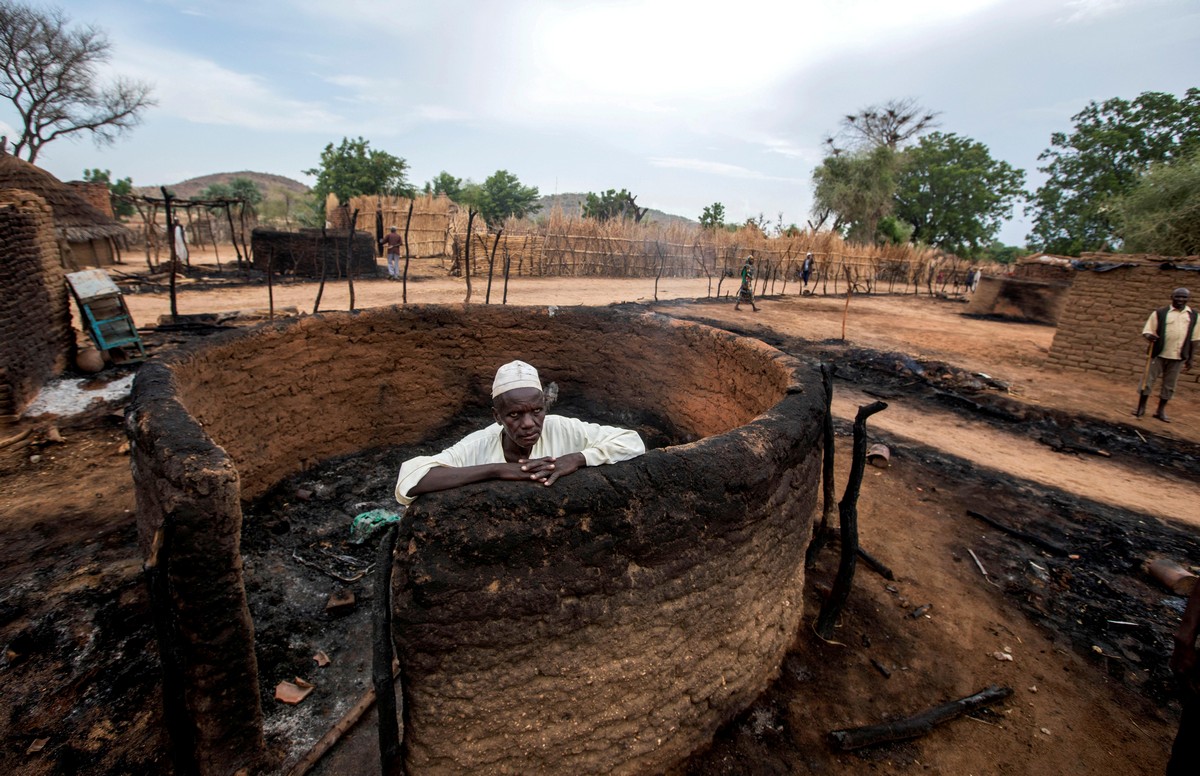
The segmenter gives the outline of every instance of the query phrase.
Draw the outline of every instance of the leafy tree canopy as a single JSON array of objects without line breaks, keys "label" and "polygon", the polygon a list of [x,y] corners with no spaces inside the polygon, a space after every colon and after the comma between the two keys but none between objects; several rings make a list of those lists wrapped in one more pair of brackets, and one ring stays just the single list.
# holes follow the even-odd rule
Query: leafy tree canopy
[{"label": "leafy tree canopy", "polygon": [[980,258],[989,260],[1004,264],[1013,264],[1021,257],[1030,253],[1027,249],[1017,246],[1012,246],[1006,245],[998,240],[993,240],[990,244],[984,251]]},{"label": "leafy tree canopy", "polygon": [[522,218],[540,209],[538,201],[540,196],[537,187],[522,186],[517,177],[505,170],[498,170],[482,184],[467,182],[460,195],[464,203],[483,217],[490,228],[497,231],[503,228],[504,222],[510,217]]},{"label": "leafy tree canopy", "polygon": [[133,195],[133,186],[131,177],[113,181],[110,170],[102,170],[97,168],[83,171],[83,178],[84,182],[103,183],[108,188],[112,201],[113,212],[118,216],[123,217],[131,216],[136,212],[132,203],[116,199],[116,197]]},{"label": "leafy tree canopy", "polygon": [[1154,164],[1125,195],[1114,200],[1112,210],[1126,250],[1159,254],[1165,256],[1200,256],[1200,149],[1196,149],[1186,157],[1175,162]]},{"label": "leafy tree canopy", "polygon": [[705,206],[699,219],[700,227],[707,229],[720,229],[725,227],[725,209],[723,203],[716,202],[711,205]]},{"label": "leafy tree canopy", "polygon": [[317,179],[312,191],[321,208],[329,193],[335,194],[340,202],[346,203],[351,197],[362,195],[415,196],[415,189],[408,183],[406,175],[409,165],[404,159],[383,151],[370,148],[370,142],[360,137],[354,140],[344,138],[336,148],[331,142],[322,150],[319,167],[302,171],[307,175],[314,175]]},{"label": "leafy tree canopy", "polygon": [[458,202],[463,189],[463,182],[461,178],[454,177],[449,173],[445,171],[441,171],[432,181],[425,182],[424,190],[426,194],[441,195],[446,195],[450,200]]},{"label": "leafy tree canopy", "polygon": [[229,184],[217,182],[209,185],[199,193],[198,198],[204,200],[217,200],[232,199],[233,197]]},{"label": "leafy tree canopy", "polygon": [[46,144],[62,138],[90,134],[97,144],[112,143],[119,136],[139,123],[143,112],[154,104],[149,83],[119,78],[108,85],[100,83],[98,73],[109,61],[111,45],[102,31],[93,26],[73,27],[60,10],[49,10],[8,0],[0,0],[0,96],[12,104],[20,118],[19,132],[12,152],[32,163]]},{"label": "leafy tree canopy", "polygon": [[832,219],[831,228],[849,239],[864,242],[874,242],[879,221],[892,213],[896,188],[896,178],[901,159],[899,154],[886,145],[880,145],[871,150],[828,155],[814,171],[814,198],[813,213],[818,229]]},{"label": "leafy tree canopy", "polygon": [[977,256],[993,239],[1006,219],[1011,216],[1014,203],[1023,196],[1024,172],[992,157],[984,144],[957,135],[935,132],[921,138],[917,144],[903,152],[903,163],[897,169],[894,215],[912,227],[910,240],[931,245],[964,257]]},{"label": "leafy tree canopy", "polygon": [[584,218],[591,218],[602,222],[612,219],[625,219],[632,218],[635,223],[640,223],[648,209],[638,207],[636,203],[636,197],[623,188],[618,192],[612,188],[598,195],[592,192],[588,193],[582,205],[582,214]]},{"label": "leafy tree canopy", "polygon": [[1072,118],[1075,130],[1069,134],[1058,131],[1051,136],[1051,146],[1038,157],[1048,165],[1038,169],[1050,176],[1036,193],[1027,211],[1035,216],[1030,242],[1044,251],[1068,255],[1111,247],[1119,240],[1110,200],[1128,193],[1151,164],[1183,158],[1200,144],[1200,88],[1189,88],[1182,99],[1162,92],[1144,92],[1131,101],[1115,98],[1100,103],[1092,102]]}]

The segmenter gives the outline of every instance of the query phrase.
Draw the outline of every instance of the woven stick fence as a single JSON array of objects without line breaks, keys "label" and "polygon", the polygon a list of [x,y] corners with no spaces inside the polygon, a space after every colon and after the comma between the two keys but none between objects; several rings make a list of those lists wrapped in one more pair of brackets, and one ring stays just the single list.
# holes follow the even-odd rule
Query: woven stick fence
[{"label": "woven stick fence", "polygon": [[[493,247],[495,251],[494,274],[501,276],[506,265],[511,277],[708,277],[710,295],[730,295],[737,291],[736,277],[746,257],[754,255],[757,267],[756,293],[768,295],[802,292],[801,269],[807,253],[812,252],[814,260],[807,290],[820,294],[865,293],[950,293],[965,290],[972,265],[963,259],[931,250],[909,246],[871,246],[849,243],[831,232],[805,232],[771,238],[751,226],[734,231],[702,229],[688,225],[635,224],[626,220],[605,222],[566,216],[557,208],[540,221],[510,220],[499,237],[477,231],[471,237],[471,275],[487,276]],[[467,235],[457,232],[451,237],[452,272],[459,275]]]}]

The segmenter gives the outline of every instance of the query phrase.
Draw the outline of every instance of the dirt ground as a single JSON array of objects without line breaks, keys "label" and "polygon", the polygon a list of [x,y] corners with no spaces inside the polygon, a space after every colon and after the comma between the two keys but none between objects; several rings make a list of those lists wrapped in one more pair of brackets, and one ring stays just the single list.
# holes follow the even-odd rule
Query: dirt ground
[{"label": "dirt ground", "polygon": [[[1146,557],[1159,554],[1194,567],[1200,563],[1200,396],[1181,392],[1172,405],[1173,424],[1130,418],[1136,385],[1046,367],[1053,327],[965,317],[962,300],[901,297],[836,297],[767,295],[756,313],[711,299],[715,279],[660,279],[635,280],[514,278],[508,290],[509,304],[561,305],[630,303],[753,336],[805,358],[835,363],[839,493],[849,468],[849,422],[858,406],[882,397],[890,407],[870,420],[871,438],[891,447],[891,467],[868,467],[859,506],[862,544],[896,573],[889,582],[862,566],[833,644],[804,629],[776,684],[685,768],[690,773],[1161,774],[1178,714],[1165,665],[1183,601],[1159,589],[1139,570]],[[2,433],[0,463],[0,669],[8,713],[0,716],[0,767],[29,774],[169,773],[158,734],[158,666],[135,539],[127,454],[118,407],[100,407],[73,417],[38,417]],[[910,742],[839,754],[826,741],[828,731],[901,717],[993,684],[1013,688],[1009,699]],[[227,273],[218,279],[190,279],[179,284],[178,312],[183,315],[266,308],[267,289]],[[132,314],[156,352],[199,333],[179,328],[149,331],[170,308],[163,280],[130,263],[119,267]],[[409,303],[462,303],[466,286],[434,260],[413,262],[407,293]],[[378,278],[354,282],[356,308],[401,303],[402,284]],[[275,307],[312,312],[316,283],[280,281],[272,289]],[[809,605],[814,617],[835,570],[837,546],[829,547],[809,576]],[[349,308],[348,284],[339,280],[323,290],[322,311]],[[969,509],[1043,540],[1036,545],[970,517]],[[356,773],[354,761],[333,756],[322,773]],[[476,281],[472,302],[484,302],[484,284]]]}]

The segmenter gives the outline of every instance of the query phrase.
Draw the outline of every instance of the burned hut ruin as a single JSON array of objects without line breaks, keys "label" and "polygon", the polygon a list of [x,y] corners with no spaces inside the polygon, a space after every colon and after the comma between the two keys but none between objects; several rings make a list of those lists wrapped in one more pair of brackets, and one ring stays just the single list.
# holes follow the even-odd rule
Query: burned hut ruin
[{"label": "burned hut ruin", "polygon": [[483,483],[419,498],[403,519],[394,567],[394,623],[405,709],[403,757],[408,773],[663,773],[708,743],[719,726],[751,703],[773,680],[801,621],[804,556],[819,488],[824,392],[816,370],[760,342],[697,324],[615,309],[413,306],[312,316],[225,335],[140,370],[127,416],[138,508],[138,538],[159,594],[152,595],[165,671],[164,696],[176,762],[202,774],[228,774],[266,761],[263,700],[241,550],[244,505],[292,474],[356,450],[436,438],[460,416],[484,410],[495,366],[514,358],[535,360],[544,380],[629,422],[662,428],[667,442],[624,464],[583,469],[545,489],[512,482]]}]

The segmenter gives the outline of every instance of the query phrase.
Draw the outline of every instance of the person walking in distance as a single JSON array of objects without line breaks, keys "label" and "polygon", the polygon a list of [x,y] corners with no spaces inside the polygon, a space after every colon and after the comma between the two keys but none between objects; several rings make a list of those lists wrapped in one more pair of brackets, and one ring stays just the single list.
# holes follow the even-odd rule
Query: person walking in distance
[{"label": "person walking in distance", "polygon": [[803,284],[803,288],[806,289],[811,276],[814,264],[814,257],[812,252],[808,252],[802,264],[801,271],[801,279]]},{"label": "person walking in distance", "polygon": [[741,270],[741,284],[737,296],[737,301],[735,304],[735,310],[740,310],[740,304],[744,302],[748,302],[754,311],[758,311],[753,294],[753,286],[755,273],[754,260],[753,256],[748,256]]},{"label": "person walking in distance", "polygon": [[1139,393],[1139,404],[1132,414],[1137,417],[1143,416],[1154,383],[1161,377],[1161,385],[1158,405],[1152,417],[1164,422],[1171,422],[1166,413],[1166,406],[1172,397],[1181,371],[1190,371],[1196,342],[1200,337],[1200,331],[1197,327],[1197,312],[1189,307],[1190,290],[1180,287],[1172,292],[1171,305],[1152,311],[1143,329],[1143,337],[1150,342],[1147,368]]},{"label": "person walking in distance", "polygon": [[399,234],[396,226],[391,226],[388,233],[382,241],[386,250],[386,254],[389,278],[393,280],[400,278],[400,248],[403,243],[403,237]]}]

